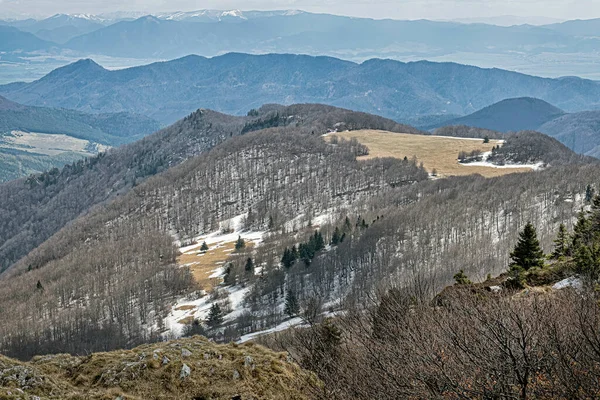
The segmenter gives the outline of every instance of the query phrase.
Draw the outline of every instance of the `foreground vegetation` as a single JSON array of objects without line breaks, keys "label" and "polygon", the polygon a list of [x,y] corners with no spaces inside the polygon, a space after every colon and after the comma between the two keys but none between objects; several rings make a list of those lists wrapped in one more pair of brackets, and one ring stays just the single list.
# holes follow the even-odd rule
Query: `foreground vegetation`
[{"label": "foreground vegetation", "polygon": [[276,399],[310,399],[309,390],[306,384],[319,385],[318,380],[311,374],[303,371],[284,354],[275,353],[257,345],[218,345],[198,336],[192,338],[139,347],[132,350],[91,354],[80,358],[63,354],[52,356],[39,356],[26,363],[0,356],[0,398],[5,399],[161,399],[249,399],[253,398]]},{"label": "foreground vegetation", "polygon": [[535,228],[527,223],[512,253],[507,273],[474,285],[462,270],[454,276],[457,284],[447,288],[430,301],[422,301],[416,292],[407,288],[395,288],[383,293],[364,308],[349,304],[346,312],[332,319],[261,339],[266,345],[290,352],[301,365],[317,374],[325,384],[313,387],[313,397],[327,399],[372,399],[375,392],[378,399],[417,398],[458,399],[549,399],[553,398],[596,399],[600,394],[600,296],[598,291],[599,259],[593,256],[600,242],[600,197],[596,197],[588,213],[582,212],[573,233],[569,235],[562,224],[559,230],[554,250],[547,260],[539,245]]}]

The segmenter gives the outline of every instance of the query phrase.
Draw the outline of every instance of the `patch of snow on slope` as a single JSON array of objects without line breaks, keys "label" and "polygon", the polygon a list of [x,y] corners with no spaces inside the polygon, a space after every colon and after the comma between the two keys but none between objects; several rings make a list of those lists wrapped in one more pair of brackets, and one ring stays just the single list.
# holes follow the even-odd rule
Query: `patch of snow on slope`
[{"label": "patch of snow on slope", "polygon": [[540,162],[533,164],[510,164],[500,165],[494,164],[488,161],[487,161],[491,155],[493,153],[491,152],[486,152],[482,153],[482,161],[473,162],[465,163],[461,163],[461,165],[466,166],[471,166],[488,167],[501,169],[524,168],[529,168],[533,170],[539,170],[544,167],[544,162]]},{"label": "patch of snow on slope", "polygon": [[576,277],[570,277],[558,282],[552,286],[552,289],[557,290],[559,290],[571,287],[575,289],[581,289],[582,287],[582,282],[580,278]]},{"label": "patch of snow on slope", "polygon": [[292,327],[303,325],[303,321],[300,317],[296,317],[285,321],[274,327],[266,330],[254,332],[243,336],[238,340],[238,343],[243,343],[254,339],[259,336],[271,333],[283,331],[288,329]]},{"label": "patch of snow on slope", "polygon": [[[205,234],[195,238],[196,244],[179,248],[181,253],[187,253],[200,247],[204,241],[210,246],[215,244],[235,242],[240,237],[246,241],[254,242],[255,247],[261,244],[266,231],[246,231],[242,230],[243,226],[243,220],[248,214],[242,214],[220,223],[220,229],[214,232]],[[228,228],[232,231],[229,233],[223,233],[224,228]]]},{"label": "patch of snow on slope", "polygon": [[195,300],[190,300],[186,298],[180,299],[173,307],[170,313],[164,321],[168,333],[177,337],[182,337],[184,325],[178,322],[186,318],[192,318],[205,319],[212,304],[208,301],[210,296],[205,295]]}]

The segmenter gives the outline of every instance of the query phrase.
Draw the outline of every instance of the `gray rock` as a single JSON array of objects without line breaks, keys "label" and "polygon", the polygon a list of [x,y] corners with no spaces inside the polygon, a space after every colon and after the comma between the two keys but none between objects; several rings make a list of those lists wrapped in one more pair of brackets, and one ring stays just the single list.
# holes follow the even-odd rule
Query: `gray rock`
[{"label": "gray rock", "polygon": [[233,378],[234,380],[238,380],[241,379],[241,373],[240,375],[239,371],[235,370],[233,372]]},{"label": "gray rock", "polygon": [[250,356],[245,356],[244,362],[244,366],[247,368],[255,369],[255,364],[253,358]]},{"label": "gray rock", "polygon": [[182,357],[188,357],[192,356],[192,352],[189,350],[185,348],[182,348],[182,349],[181,353]]},{"label": "gray rock", "polygon": [[169,363],[170,361],[170,359],[166,356],[164,356],[162,360],[162,364],[165,365]]},{"label": "gray rock", "polygon": [[191,374],[191,369],[187,364],[183,364],[180,374],[180,378],[183,379],[184,379],[190,376]]}]

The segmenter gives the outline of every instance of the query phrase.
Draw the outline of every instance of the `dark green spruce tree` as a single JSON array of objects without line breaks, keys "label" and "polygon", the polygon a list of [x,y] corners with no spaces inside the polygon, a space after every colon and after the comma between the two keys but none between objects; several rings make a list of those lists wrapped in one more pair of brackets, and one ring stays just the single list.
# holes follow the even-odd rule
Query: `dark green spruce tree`
[{"label": "dark green spruce tree", "polygon": [[331,241],[331,245],[334,246],[338,245],[341,241],[341,236],[340,231],[338,227],[336,227],[332,235]]},{"label": "dark green spruce tree", "polygon": [[299,313],[300,309],[298,301],[296,296],[294,292],[290,290],[288,290],[286,294],[285,301],[285,306],[284,311],[289,317],[293,317],[297,315]]},{"label": "dark green spruce tree", "polygon": [[569,242],[570,238],[565,225],[561,223],[559,227],[558,233],[556,238],[554,241],[554,250],[552,254],[552,258],[557,260],[562,258],[568,255],[569,251]]},{"label": "dark green spruce tree", "polygon": [[211,328],[215,328],[220,325],[223,321],[223,313],[218,303],[213,303],[213,305],[211,306],[207,320],[207,325]]},{"label": "dark green spruce tree", "polygon": [[240,250],[244,248],[245,248],[246,245],[244,239],[241,238],[241,236],[238,236],[238,238],[235,244],[235,250]]},{"label": "dark green spruce tree", "polygon": [[245,266],[245,271],[249,273],[254,271],[254,264],[252,258],[248,257]]},{"label": "dark green spruce tree", "polygon": [[544,265],[544,254],[541,249],[536,230],[532,223],[528,222],[523,230],[519,235],[519,239],[517,244],[510,256],[511,258],[510,270],[521,269],[527,271],[533,268],[542,268]]}]

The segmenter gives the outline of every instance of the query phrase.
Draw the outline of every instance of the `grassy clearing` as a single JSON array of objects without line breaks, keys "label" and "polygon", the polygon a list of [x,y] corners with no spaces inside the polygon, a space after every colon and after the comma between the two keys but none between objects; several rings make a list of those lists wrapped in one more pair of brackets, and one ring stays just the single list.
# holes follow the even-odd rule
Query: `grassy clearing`
[{"label": "grassy clearing", "polygon": [[[51,134],[31,132],[13,131],[10,135],[0,136],[0,147],[11,148],[17,149],[22,151],[51,156],[56,156],[65,153],[76,153],[85,156],[93,155],[94,153],[88,150],[89,141],[62,134]],[[109,147],[102,145],[98,145],[98,151],[106,151]]]},{"label": "grassy clearing", "polygon": [[486,153],[501,142],[493,139],[485,145],[481,139],[469,139],[395,133],[383,131],[369,130],[360,130],[331,134],[324,138],[329,141],[333,135],[348,140],[354,138],[369,148],[369,155],[358,159],[369,159],[381,157],[403,158],[416,156],[418,162],[423,162],[425,168],[431,173],[435,168],[440,177],[480,174],[486,177],[492,177],[515,173],[529,172],[532,168],[512,168],[508,169],[479,166],[469,166],[461,165],[458,161],[458,155],[460,151],[470,152],[476,149]]},{"label": "grassy clearing", "polygon": [[[188,265],[194,279],[204,291],[209,292],[216,286],[222,282],[221,278],[211,277],[217,268],[224,266],[231,255],[237,254],[235,251],[235,242],[220,242],[222,243],[211,244],[209,250],[204,253],[199,251],[199,248],[190,251],[180,255],[178,262],[179,265]],[[251,252],[254,246],[254,242],[246,241],[245,253]]]}]

